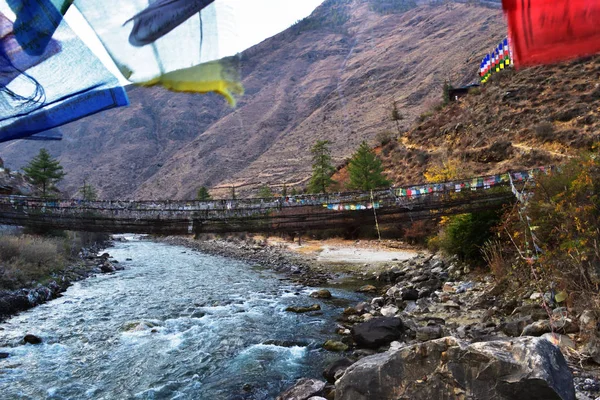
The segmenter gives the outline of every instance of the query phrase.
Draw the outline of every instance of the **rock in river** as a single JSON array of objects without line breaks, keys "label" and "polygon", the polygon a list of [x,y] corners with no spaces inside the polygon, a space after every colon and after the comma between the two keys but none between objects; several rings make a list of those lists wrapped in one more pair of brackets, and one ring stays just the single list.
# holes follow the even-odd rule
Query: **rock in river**
[{"label": "rock in river", "polygon": [[399,318],[391,317],[385,317],[370,320],[366,322],[357,325],[352,328],[352,335],[354,340],[359,346],[369,348],[377,348],[381,346],[386,345],[397,339],[401,336],[403,329],[403,323]]},{"label": "rock in river", "polygon": [[31,334],[26,334],[23,340],[25,344],[26,343],[32,344],[34,345],[42,343],[42,339],[39,337],[35,335]]},{"label": "rock in river", "polygon": [[330,291],[326,289],[322,289],[311,293],[310,296],[311,297],[316,298],[327,299],[331,299],[332,297],[332,295]]},{"label": "rock in river", "polygon": [[458,398],[477,400],[575,400],[575,391],[571,372],[560,350],[545,339],[530,337],[523,337],[507,341],[494,341],[469,344],[451,336],[363,358],[348,368],[345,373],[336,383],[336,400],[404,399],[421,400]]},{"label": "rock in river", "polygon": [[323,344],[323,348],[329,351],[338,352],[342,352],[348,350],[348,346],[344,343],[337,341],[332,340],[328,340]]},{"label": "rock in river", "polygon": [[319,304],[314,304],[312,305],[307,307],[297,306],[290,306],[285,309],[285,311],[287,311],[297,313],[304,313],[314,311],[319,311],[321,308]]},{"label": "rock in river", "polygon": [[377,291],[377,289],[375,286],[371,285],[366,285],[362,286],[358,289],[355,291],[362,293],[372,293]]}]

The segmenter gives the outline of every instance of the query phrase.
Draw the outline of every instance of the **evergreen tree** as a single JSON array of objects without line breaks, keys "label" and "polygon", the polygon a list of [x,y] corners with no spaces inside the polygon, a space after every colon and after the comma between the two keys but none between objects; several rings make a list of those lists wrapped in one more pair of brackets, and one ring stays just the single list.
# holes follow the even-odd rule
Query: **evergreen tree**
[{"label": "evergreen tree", "polygon": [[52,158],[46,149],[42,148],[38,154],[31,160],[27,166],[23,168],[26,177],[30,179],[31,182],[41,190],[42,197],[48,197],[50,191],[58,192],[58,191],[55,185],[67,174],[63,172],[63,168],[60,164],[59,161]]},{"label": "evergreen tree", "polygon": [[286,185],[284,182],[282,189],[282,196],[283,198],[287,197],[288,193],[287,183]]},{"label": "evergreen tree", "polygon": [[212,200],[212,198],[208,190],[205,186],[203,186],[199,188],[197,192],[197,200],[202,201],[207,201]]},{"label": "evergreen tree", "polygon": [[97,200],[97,193],[95,189],[92,185],[88,184],[87,184],[85,180],[83,186],[79,188],[79,192],[82,196],[83,201],[93,201]]},{"label": "evergreen tree", "polygon": [[311,149],[312,159],[312,176],[308,186],[309,192],[316,193],[326,193],[328,188],[332,185],[336,183],[331,177],[335,171],[335,169],[332,164],[331,152],[329,148],[330,141],[326,140],[318,140]]},{"label": "evergreen tree", "polygon": [[259,189],[258,196],[259,198],[263,198],[266,199],[274,197],[271,189],[268,185],[264,185]]},{"label": "evergreen tree", "polygon": [[363,141],[349,162],[348,169],[350,181],[349,188],[359,190],[366,191],[390,185],[390,181],[385,178],[381,161],[365,141]]}]

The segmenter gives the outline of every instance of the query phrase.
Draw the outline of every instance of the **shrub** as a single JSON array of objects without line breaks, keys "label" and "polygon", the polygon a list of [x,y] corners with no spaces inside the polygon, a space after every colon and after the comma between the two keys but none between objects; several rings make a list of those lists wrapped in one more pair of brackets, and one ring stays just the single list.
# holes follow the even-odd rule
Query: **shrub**
[{"label": "shrub", "polygon": [[446,225],[439,235],[439,245],[444,252],[450,255],[456,255],[463,261],[472,263],[476,263],[482,261],[482,256],[480,249],[484,244],[492,235],[492,229],[498,225],[501,213],[495,210],[474,213],[462,214],[449,217]]},{"label": "shrub", "polygon": [[107,240],[107,236],[103,234],[71,233],[63,233],[63,237],[55,237],[28,235],[0,235],[0,289],[14,289],[29,286],[32,281],[42,281],[48,279],[53,273],[65,268],[72,262],[83,246],[87,246]]},{"label": "shrub", "polygon": [[520,275],[529,281],[538,279],[537,283],[549,286],[552,281],[562,290],[566,290],[571,302],[576,302],[586,306],[599,306],[600,302],[597,294],[600,286],[600,160],[592,155],[585,155],[560,167],[560,171],[555,171],[548,175],[537,176],[535,189],[525,208],[519,213],[515,211],[507,212],[503,218],[502,232],[507,247],[511,246],[514,256],[519,260],[516,266],[520,271]]},{"label": "shrub", "polygon": [[378,133],[377,132],[376,138],[377,144],[378,142],[381,146],[385,146],[393,140],[393,135],[391,132],[387,131],[382,131]]},{"label": "shrub", "polygon": [[544,141],[545,142],[553,139],[555,130],[553,124],[549,122],[545,121],[538,124],[535,128],[536,137],[540,140]]},{"label": "shrub", "polygon": [[437,221],[433,220],[417,220],[419,221],[414,221],[404,228],[404,231],[402,237],[410,244],[416,244],[423,245],[427,244],[428,240],[431,236],[434,236],[437,229]]}]

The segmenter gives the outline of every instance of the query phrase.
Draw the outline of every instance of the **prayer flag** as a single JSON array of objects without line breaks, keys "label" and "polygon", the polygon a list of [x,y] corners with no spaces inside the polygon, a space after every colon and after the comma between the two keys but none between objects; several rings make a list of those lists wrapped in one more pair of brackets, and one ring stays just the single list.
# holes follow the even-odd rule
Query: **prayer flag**
[{"label": "prayer flag", "polygon": [[512,61],[517,67],[551,63],[587,55],[595,54],[600,52],[600,2],[593,0],[502,0],[503,8],[507,18],[512,52]]},{"label": "prayer flag", "polygon": [[[5,0],[0,0],[0,142],[28,137],[107,109],[128,105],[126,93],[117,80],[59,16],[50,13],[57,25],[46,25],[43,18],[35,18],[39,5],[44,2]],[[56,135],[41,135],[34,139],[49,138]],[[15,11],[19,11],[15,18],[8,18]],[[18,27],[16,22],[19,18],[23,21]],[[45,6],[54,7],[52,3],[46,2]],[[39,21],[41,27],[36,26]]]}]

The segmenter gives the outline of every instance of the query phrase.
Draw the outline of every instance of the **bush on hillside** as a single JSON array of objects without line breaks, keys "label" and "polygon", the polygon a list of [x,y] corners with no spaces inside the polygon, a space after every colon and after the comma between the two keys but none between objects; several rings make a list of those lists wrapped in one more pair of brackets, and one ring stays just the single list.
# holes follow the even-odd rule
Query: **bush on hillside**
[{"label": "bush on hillside", "polygon": [[517,262],[515,267],[518,275],[527,280],[540,279],[537,283],[548,287],[552,281],[556,286],[556,290],[566,290],[571,302],[589,303],[593,298],[600,305],[597,294],[600,287],[600,161],[597,154],[590,154],[574,160],[548,175],[541,174],[536,180],[536,185],[526,207],[519,213],[516,209],[506,213],[500,231],[503,235],[505,248],[510,249]]}]

